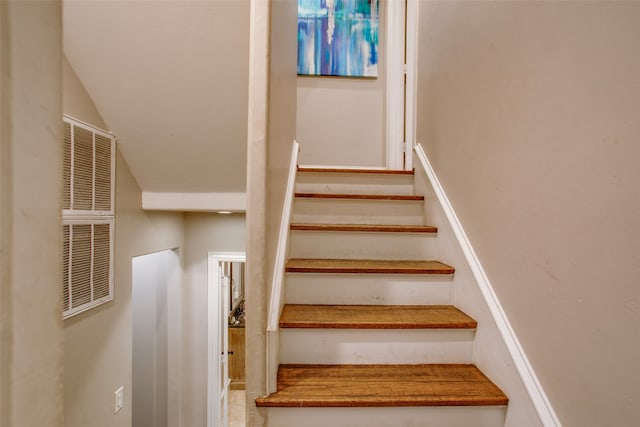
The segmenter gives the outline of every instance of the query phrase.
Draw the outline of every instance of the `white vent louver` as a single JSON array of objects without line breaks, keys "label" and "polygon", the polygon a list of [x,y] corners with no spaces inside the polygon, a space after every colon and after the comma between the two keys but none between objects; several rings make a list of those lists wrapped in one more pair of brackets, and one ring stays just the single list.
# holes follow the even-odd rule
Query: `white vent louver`
[{"label": "white vent louver", "polygon": [[63,227],[64,256],[63,263],[63,317],[67,318],[113,299],[113,247],[114,221],[113,212],[115,164],[115,141],[112,135],[64,116],[64,160]]},{"label": "white vent louver", "polygon": [[74,214],[85,213],[93,215],[113,215],[114,139],[111,135],[78,123],[74,123],[69,119],[65,117],[64,142],[64,179],[63,208],[66,214]]}]

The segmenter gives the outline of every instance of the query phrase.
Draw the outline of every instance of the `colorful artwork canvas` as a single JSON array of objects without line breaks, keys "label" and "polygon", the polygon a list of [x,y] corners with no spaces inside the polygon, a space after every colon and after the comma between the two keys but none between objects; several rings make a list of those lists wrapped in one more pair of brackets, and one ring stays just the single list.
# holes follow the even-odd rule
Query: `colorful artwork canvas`
[{"label": "colorful artwork canvas", "polygon": [[298,75],[331,76],[364,77],[377,77],[378,53],[378,0],[298,0]]}]

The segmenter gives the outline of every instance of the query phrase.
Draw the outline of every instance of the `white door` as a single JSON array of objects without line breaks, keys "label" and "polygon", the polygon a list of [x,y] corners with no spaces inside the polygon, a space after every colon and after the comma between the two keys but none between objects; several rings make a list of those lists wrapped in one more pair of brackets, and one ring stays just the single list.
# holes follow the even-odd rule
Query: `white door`
[{"label": "white door", "polygon": [[230,272],[231,262],[222,262],[221,267],[222,275],[220,281],[220,320],[219,318],[220,332],[219,336],[221,353],[220,356],[220,380],[218,385],[220,389],[220,410],[219,427],[228,427],[228,392],[230,383],[228,365],[228,317],[230,302]]},{"label": "white door", "polygon": [[386,68],[386,114],[387,168],[412,170],[413,148],[416,142],[415,131],[416,97],[417,84],[416,80],[417,62],[418,0],[388,0],[387,5],[387,22],[386,47],[387,51]]}]

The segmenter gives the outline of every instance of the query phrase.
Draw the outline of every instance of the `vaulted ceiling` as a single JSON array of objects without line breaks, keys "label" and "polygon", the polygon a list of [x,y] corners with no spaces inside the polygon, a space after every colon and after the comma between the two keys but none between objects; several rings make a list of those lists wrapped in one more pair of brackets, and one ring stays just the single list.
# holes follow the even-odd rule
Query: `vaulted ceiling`
[{"label": "vaulted ceiling", "polygon": [[70,63],[87,90],[110,130],[116,135],[119,147],[144,193],[213,193],[246,192],[246,151],[249,41],[249,4],[248,0],[96,1],[64,0],[64,50]]}]

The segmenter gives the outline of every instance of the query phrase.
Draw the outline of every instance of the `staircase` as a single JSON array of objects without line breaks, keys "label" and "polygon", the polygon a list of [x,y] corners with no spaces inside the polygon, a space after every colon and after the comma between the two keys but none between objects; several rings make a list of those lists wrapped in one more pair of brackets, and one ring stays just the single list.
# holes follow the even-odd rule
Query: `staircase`
[{"label": "staircase", "polygon": [[472,363],[473,342],[477,325],[474,319],[450,304],[455,268],[435,259],[440,253],[436,227],[424,224],[424,197],[415,194],[413,171],[404,171],[299,168],[289,241],[291,258],[286,262],[285,305],[280,318],[280,362],[275,393],[256,400],[256,406],[269,408],[268,424],[275,427],[356,426],[495,427],[504,425],[508,397]]}]

